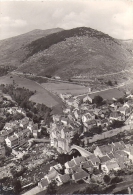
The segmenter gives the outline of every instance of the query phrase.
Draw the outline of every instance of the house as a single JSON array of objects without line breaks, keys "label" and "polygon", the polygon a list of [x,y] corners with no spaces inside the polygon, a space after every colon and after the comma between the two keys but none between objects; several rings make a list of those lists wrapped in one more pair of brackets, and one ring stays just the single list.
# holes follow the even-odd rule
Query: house
[{"label": "house", "polygon": [[125,102],[123,106],[123,107],[130,108],[130,104],[129,106],[128,102]]},{"label": "house", "polygon": [[0,159],[4,158],[5,156],[5,145],[4,147],[5,142],[4,138],[0,137]]},{"label": "house", "polygon": [[98,168],[100,163],[100,159],[96,156],[93,154],[86,158],[88,162],[89,160],[93,165],[93,166]]},{"label": "house", "polygon": [[52,118],[53,118],[53,122],[55,122],[55,123],[60,121],[60,116],[58,115],[53,115]]},{"label": "house", "polygon": [[101,157],[108,154],[109,153],[113,151],[111,145],[104,145],[102,146],[97,146],[95,150],[94,149],[94,154],[97,156]]},{"label": "house", "polygon": [[91,172],[94,168],[94,166],[91,161],[88,161],[81,163],[81,168],[87,170]]},{"label": "house", "polygon": [[0,137],[4,139],[4,140],[8,137],[9,133],[9,131],[7,132],[6,130],[2,130],[0,133]]},{"label": "house", "polygon": [[91,120],[85,123],[83,123],[84,125],[84,131],[88,131],[89,130],[93,127],[96,126],[97,122],[96,124],[96,120]]},{"label": "house", "polygon": [[34,128],[33,132],[33,136],[34,138],[38,138],[38,130],[35,130]]},{"label": "house", "polygon": [[114,142],[116,143],[112,142],[113,143],[109,145],[112,147],[113,151],[122,150],[125,148],[125,145],[123,141],[119,141],[121,142]]},{"label": "house", "polygon": [[96,122],[96,124],[98,127],[102,125],[101,120],[97,119]]},{"label": "house", "polygon": [[121,114],[120,114],[116,111],[112,112],[111,111],[109,119],[112,120],[117,120],[121,121],[122,119]]},{"label": "house", "polygon": [[69,127],[64,127],[66,128],[62,128],[61,131],[61,138],[62,138],[66,139],[70,141],[71,138],[73,137],[74,133],[73,129]]},{"label": "house", "polygon": [[65,163],[64,165],[66,169],[69,169],[77,165],[75,163],[73,158],[72,160]]},{"label": "house", "polygon": [[65,127],[68,123],[68,119],[64,117],[61,117],[61,122]]},{"label": "house", "polygon": [[28,129],[26,129],[24,130],[16,133],[15,131],[14,135],[18,137],[18,145],[21,145],[26,143],[28,139],[30,130]]},{"label": "house", "polygon": [[65,170],[65,174],[67,174],[71,175],[77,172],[83,171],[82,170],[82,168],[78,165],[76,165],[70,168],[66,168]]},{"label": "house", "polygon": [[115,170],[116,171],[120,169],[120,168],[117,162],[113,160],[110,160],[110,161],[102,163],[101,166],[101,170],[106,174],[108,174],[111,170]]},{"label": "house", "polygon": [[14,134],[18,139],[18,145],[20,145],[24,143],[23,134],[22,132],[17,132],[19,133],[14,133]]},{"label": "house", "polygon": [[89,177],[88,173],[86,171],[82,170],[82,171],[75,173],[72,175],[72,179],[76,182],[81,181],[79,180],[85,179]]},{"label": "house", "polygon": [[131,94],[130,94],[125,98],[129,99],[133,99],[133,95]]},{"label": "house", "polygon": [[13,136],[8,137],[5,139],[6,143],[7,146],[11,148],[18,146],[19,142],[18,141],[18,137],[15,135],[11,135]]},{"label": "house", "polygon": [[73,160],[76,165],[80,165],[82,162],[86,162],[86,161],[85,157],[79,156],[75,158],[73,156]]},{"label": "house", "polygon": [[87,113],[82,116],[82,122],[85,123],[91,120],[94,120],[95,118],[95,117],[94,113],[88,113],[90,112]]},{"label": "house", "polygon": [[110,161],[110,159],[108,155],[103,155],[105,156],[99,157],[101,164],[106,162]]},{"label": "house", "polygon": [[126,115],[130,114],[130,109],[126,107],[121,107],[117,109],[119,110],[118,111],[124,115],[126,116]]},{"label": "house", "polygon": [[102,127],[108,127],[109,126],[109,122],[108,119],[104,118],[106,119],[102,119],[101,124]]},{"label": "house", "polygon": [[70,181],[71,178],[70,178],[69,174],[65,174],[63,175],[58,175],[55,180],[57,182],[57,186],[59,186],[66,183]]},{"label": "house", "polygon": [[92,100],[88,94],[87,96],[83,98],[83,103],[90,103],[88,102],[92,103]]},{"label": "house", "polygon": [[28,128],[27,127],[29,123],[29,119],[30,118],[26,117],[21,120],[20,121],[20,127],[24,128]]},{"label": "house", "polygon": [[128,158],[132,161],[133,164],[133,146],[129,146],[131,147],[127,147],[123,149],[124,152],[128,154]]},{"label": "house", "polygon": [[67,108],[63,110],[64,114],[67,114],[71,112],[71,109],[69,108]]},{"label": "house", "polygon": [[94,113],[97,117],[98,116],[101,109],[95,108],[94,109]]},{"label": "house", "polygon": [[106,155],[111,159],[115,158],[113,152],[111,152]]},{"label": "house", "polygon": [[56,139],[58,140],[58,145],[57,145],[59,149],[60,147],[62,153],[63,150],[64,152],[68,152],[69,150],[69,141],[65,139],[61,138]]},{"label": "house", "polygon": [[10,123],[6,123],[4,127],[5,130],[9,130],[12,129],[12,124]]},{"label": "house", "polygon": [[53,167],[50,167],[50,169],[48,173],[44,178],[46,178],[47,179],[49,183],[56,178],[59,174],[57,170]]},{"label": "house", "polygon": [[45,190],[46,190],[49,184],[49,182],[47,178],[42,178],[40,182],[38,183],[38,187],[43,188]]},{"label": "house", "polygon": [[133,113],[132,113],[125,122],[125,124],[130,125],[132,125],[133,123]]}]

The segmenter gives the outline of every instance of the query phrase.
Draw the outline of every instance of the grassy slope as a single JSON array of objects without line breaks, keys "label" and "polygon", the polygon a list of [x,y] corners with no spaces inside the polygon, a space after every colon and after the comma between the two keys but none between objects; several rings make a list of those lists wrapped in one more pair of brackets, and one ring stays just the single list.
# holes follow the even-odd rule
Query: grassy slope
[{"label": "grassy slope", "polygon": [[19,70],[24,71],[31,72],[40,75],[45,75],[49,74],[53,76],[54,75],[59,75],[64,78],[68,78],[76,74],[86,74],[93,75],[109,73],[120,71],[126,67],[130,66],[132,61],[131,54],[123,45],[121,41],[116,40],[105,34],[95,30],[88,28],[78,28],[69,30],[49,35],[47,37],[39,39],[33,42],[24,49],[30,50],[26,58],[29,57],[20,68]]},{"label": "grassy slope", "polygon": [[37,103],[42,103],[49,107],[51,107],[55,106],[59,104],[61,104],[61,100],[57,97],[50,93],[38,84],[35,82],[31,80],[26,79],[22,77],[14,75],[13,77],[12,75],[12,79],[10,76],[6,76],[0,77],[0,84],[13,84],[13,79],[15,82],[17,86],[18,84],[18,87],[24,87],[30,90],[31,91],[35,91],[36,89],[36,95],[35,93],[32,97],[31,95],[30,101],[31,100]]},{"label": "grassy slope", "polygon": [[58,32],[64,29],[56,28],[55,29],[41,30],[34,30],[30,32],[24,34],[11,38],[10,38],[3,40],[0,41],[0,65],[7,65],[14,66],[18,66],[20,65],[22,60],[24,59],[28,52],[29,51],[24,50],[24,47],[28,44],[29,44],[33,41],[42,37],[44,37],[52,33]]}]

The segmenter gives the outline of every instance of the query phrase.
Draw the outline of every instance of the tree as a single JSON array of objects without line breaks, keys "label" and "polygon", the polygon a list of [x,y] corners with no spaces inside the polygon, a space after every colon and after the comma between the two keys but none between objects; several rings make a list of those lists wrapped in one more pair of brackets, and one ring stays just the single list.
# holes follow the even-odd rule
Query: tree
[{"label": "tree", "polygon": [[98,95],[99,96],[95,96],[92,103],[95,103],[97,105],[101,105],[103,101],[103,98],[102,97]]},{"label": "tree", "polygon": [[112,80],[111,82],[110,80],[106,83],[110,86],[113,86]]},{"label": "tree", "polygon": [[79,133],[75,133],[72,139],[71,140],[71,145],[73,145],[74,144],[79,146],[81,141],[79,135],[80,137]]},{"label": "tree", "polygon": [[12,183],[14,193],[18,195],[20,193],[21,189],[21,184],[20,180],[14,179]]},{"label": "tree", "polygon": [[53,181],[48,185],[47,189],[46,194],[56,194],[57,190],[56,189],[57,185],[55,181]]},{"label": "tree", "polygon": [[118,128],[123,126],[124,125],[124,121],[120,121],[114,120],[110,126],[114,128]]},{"label": "tree", "polygon": [[122,104],[124,104],[124,102],[123,98],[120,98],[116,101],[119,102]]},{"label": "tree", "polygon": [[107,184],[109,184],[111,179],[110,180],[110,176],[109,175],[105,175],[103,178],[104,182]]},{"label": "tree", "polygon": [[113,177],[115,178],[112,178],[110,183],[113,184],[115,184],[123,181],[122,178],[118,177]]}]

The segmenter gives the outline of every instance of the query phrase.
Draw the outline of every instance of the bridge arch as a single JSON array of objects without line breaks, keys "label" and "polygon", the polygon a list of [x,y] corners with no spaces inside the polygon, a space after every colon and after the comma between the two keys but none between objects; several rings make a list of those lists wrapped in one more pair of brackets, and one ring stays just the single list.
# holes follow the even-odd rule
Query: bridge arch
[{"label": "bridge arch", "polygon": [[72,150],[76,150],[82,155],[80,156],[87,157],[91,155],[93,154],[89,152],[88,151],[81,147],[76,145],[72,145],[70,149],[70,153]]}]

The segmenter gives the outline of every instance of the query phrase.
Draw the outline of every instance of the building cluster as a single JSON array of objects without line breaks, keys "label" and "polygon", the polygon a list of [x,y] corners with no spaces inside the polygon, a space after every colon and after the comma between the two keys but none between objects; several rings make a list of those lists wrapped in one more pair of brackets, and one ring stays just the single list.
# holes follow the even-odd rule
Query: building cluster
[{"label": "building cluster", "polygon": [[31,135],[33,135],[33,137],[37,138],[38,132],[39,132],[38,125],[39,124],[35,124],[31,121],[30,121],[28,117],[26,117],[21,120],[17,121],[13,121],[5,124],[4,129],[2,131],[0,136],[4,137],[6,144],[8,147],[13,148],[19,146],[20,146],[26,143]]},{"label": "building cluster", "polygon": [[[0,102],[1,106],[0,111],[0,115],[1,119],[7,121],[4,126],[0,132],[0,159],[4,158],[6,153],[5,150],[5,146],[7,146],[11,148],[16,148],[14,147],[20,146],[28,142],[29,137],[39,138],[37,137],[40,135],[41,131],[38,127],[38,124],[34,124],[34,122],[30,120],[29,119],[26,115],[25,111],[21,108],[16,105],[14,107],[14,102],[9,98],[4,99],[4,98],[1,94],[1,98]],[[21,114],[21,118],[23,119],[15,120],[15,116],[19,116],[17,115]],[[10,120],[10,116],[14,116],[13,117],[12,120]],[[7,120],[7,116],[9,117],[9,121]]]},{"label": "building cluster", "polygon": [[[124,144],[124,142],[120,141],[122,142],[118,142],[107,145],[99,146],[94,150],[94,153],[87,157],[79,156],[75,158],[74,157],[69,161],[67,161],[64,165],[58,164],[50,168],[49,172],[41,180],[38,184],[39,187],[46,190],[47,186],[51,183],[51,181],[55,180],[58,186],[68,182],[77,182],[81,180],[82,180],[87,183],[90,183],[91,179],[92,178],[96,178],[95,179],[99,177],[104,176],[104,174],[109,174],[111,170],[112,171],[117,171],[129,166],[133,163],[133,145],[128,144]],[[96,173],[93,171],[95,170],[99,171]]]},{"label": "building cluster", "polygon": [[[83,97],[73,97],[69,94],[63,95],[62,93],[60,96],[65,104],[66,105],[63,109],[63,112],[59,113],[59,112],[53,114],[53,121],[50,126],[49,131],[51,143],[51,145],[59,150],[63,150],[63,152],[68,152],[71,139],[76,132],[80,129],[82,129],[82,133],[81,131],[79,132],[83,134],[81,135],[85,135],[85,131],[90,136],[113,129],[113,125],[114,121],[116,121],[121,124],[125,123],[130,125],[133,124],[133,118],[132,114],[133,110],[133,95],[128,95],[123,98],[124,94],[120,91],[118,89],[114,89],[114,91],[101,93],[94,93],[89,95],[89,94]],[[93,103],[93,99],[94,99],[96,95],[98,95],[102,97],[104,102],[104,104],[98,107]]]}]

